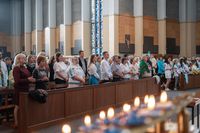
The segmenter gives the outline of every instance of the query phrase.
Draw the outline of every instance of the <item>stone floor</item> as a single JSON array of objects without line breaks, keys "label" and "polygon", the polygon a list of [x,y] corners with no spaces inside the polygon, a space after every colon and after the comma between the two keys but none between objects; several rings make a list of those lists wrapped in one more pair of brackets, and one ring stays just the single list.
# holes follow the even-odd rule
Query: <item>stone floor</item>
[{"label": "stone floor", "polygon": [[[42,129],[41,129],[37,131],[32,132],[34,133],[61,133],[62,125],[56,125],[54,126],[49,127]],[[193,89],[195,90],[183,91],[169,91],[168,93],[168,97],[171,99],[176,98],[174,97],[182,95],[186,92],[195,92],[200,95],[200,89]],[[72,132],[74,132],[72,133],[77,132],[78,127],[83,123],[83,118],[80,119],[76,120],[75,120],[68,123],[72,128]],[[17,132],[8,126],[10,125],[0,125],[0,133],[14,133]],[[96,114],[94,117],[93,115],[93,119],[95,119],[96,116],[97,118]],[[188,109],[190,112],[192,111]],[[195,111],[195,115],[196,117],[196,113]],[[196,121],[195,122],[196,124]]]}]

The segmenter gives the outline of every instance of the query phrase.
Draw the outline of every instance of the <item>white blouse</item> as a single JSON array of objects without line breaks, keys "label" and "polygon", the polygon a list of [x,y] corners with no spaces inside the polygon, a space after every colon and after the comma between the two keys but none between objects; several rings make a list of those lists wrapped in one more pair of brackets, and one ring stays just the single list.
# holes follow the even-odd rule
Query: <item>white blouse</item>
[{"label": "white blouse", "polygon": [[85,78],[85,74],[83,70],[79,65],[79,64],[75,65],[71,65],[69,71],[70,78],[69,79],[69,83],[73,83],[77,84],[75,83],[79,84],[81,82],[76,80],[75,81],[74,76],[80,77],[78,78],[83,78],[84,79]]},{"label": "white blouse", "polygon": [[93,75],[94,76],[98,79],[100,79],[99,74],[97,72],[97,68],[95,64],[93,63],[91,63],[88,68],[88,71],[89,75]]},{"label": "white blouse", "polygon": [[139,79],[139,66],[136,64],[132,65],[131,64],[131,69],[133,73],[133,79],[135,79],[135,80]]},{"label": "white blouse", "polygon": [[68,78],[68,74],[69,68],[64,62],[56,62],[53,67],[54,69],[55,74],[54,75],[54,79],[59,78],[57,79],[65,80],[56,73],[59,72],[63,77]]},{"label": "white blouse", "polygon": [[108,61],[104,59],[101,61],[101,80],[108,80],[113,77],[111,67]]},{"label": "white blouse", "polygon": [[132,78],[130,77],[132,76],[128,73],[131,71],[129,65],[127,64],[121,64],[122,72],[124,73],[123,78],[128,79]]}]

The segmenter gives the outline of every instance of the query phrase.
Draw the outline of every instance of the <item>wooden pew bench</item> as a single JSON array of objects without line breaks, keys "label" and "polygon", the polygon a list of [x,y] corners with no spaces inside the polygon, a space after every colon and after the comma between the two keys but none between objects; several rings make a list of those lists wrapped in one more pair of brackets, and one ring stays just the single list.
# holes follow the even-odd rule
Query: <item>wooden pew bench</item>
[{"label": "wooden pew bench", "polygon": [[10,117],[13,117],[13,111],[15,106],[13,102],[14,90],[12,89],[4,88],[0,88],[0,94],[2,98],[2,105],[0,105],[0,123],[3,119],[7,119],[5,120],[9,121]]}]

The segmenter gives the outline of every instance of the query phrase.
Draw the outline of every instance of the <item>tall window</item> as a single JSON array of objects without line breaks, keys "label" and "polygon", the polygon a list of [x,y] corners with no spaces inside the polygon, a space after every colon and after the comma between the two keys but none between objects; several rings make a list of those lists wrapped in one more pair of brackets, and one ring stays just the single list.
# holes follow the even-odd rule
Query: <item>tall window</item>
[{"label": "tall window", "polygon": [[103,19],[102,10],[103,0],[91,0],[91,34],[92,50],[92,54],[97,54],[102,55],[102,27],[103,29],[102,25]]}]

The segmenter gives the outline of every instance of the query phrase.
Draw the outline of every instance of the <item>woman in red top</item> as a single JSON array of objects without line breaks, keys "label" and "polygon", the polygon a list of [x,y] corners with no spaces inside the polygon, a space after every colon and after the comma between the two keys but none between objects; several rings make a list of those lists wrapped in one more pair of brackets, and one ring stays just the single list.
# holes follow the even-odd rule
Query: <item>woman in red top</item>
[{"label": "woman in red top", "polygon": [[14,127],[17,127],[18,123],[17,114],[18,114],[19,104],[19,93],[21,92],[28,91],[29,89],[29,83],[31,83],[35,82],[35,80],[31,75],[27,68],[25,66],[26,60],[26,56],[23,54],[19,54],[15,56],[15,58],[13,66],[14,66],[13,71],[14,82],[15,94],[15,101],[16,103],[14,111],[14,116],[15,122]]}]

